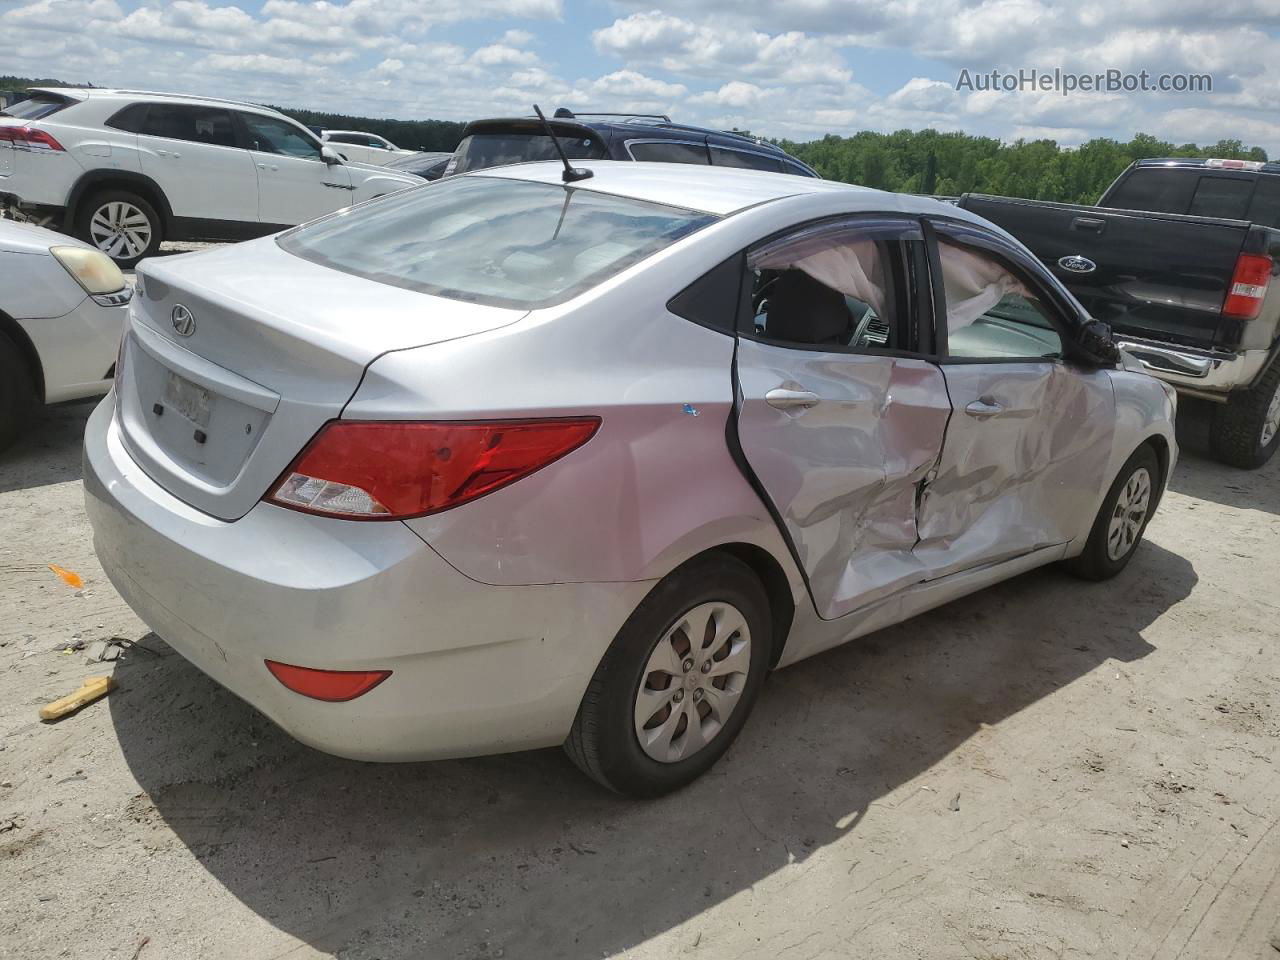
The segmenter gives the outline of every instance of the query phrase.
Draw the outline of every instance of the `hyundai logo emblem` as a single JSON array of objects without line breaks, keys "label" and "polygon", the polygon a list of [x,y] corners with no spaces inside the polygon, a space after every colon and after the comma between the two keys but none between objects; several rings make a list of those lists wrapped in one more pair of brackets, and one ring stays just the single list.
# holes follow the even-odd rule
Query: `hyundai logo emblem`
[{"label": "hyundai logo emblem", "polygon": [[1071,255],[1062,257],[1058,261],[1058,265],[1063,269],[1070,272],[1080,274],[1085,274],[1093,272],[1096,268],[1096,264],[1087,258],[1079,255]]},{"label": "hyundai logo emblem", "polygon": [[193,314],[186,306],[179,304],[173,308],[171,316],[173,328],[177,334],[183,337],[189,337],[195,332],[196,322]]}]

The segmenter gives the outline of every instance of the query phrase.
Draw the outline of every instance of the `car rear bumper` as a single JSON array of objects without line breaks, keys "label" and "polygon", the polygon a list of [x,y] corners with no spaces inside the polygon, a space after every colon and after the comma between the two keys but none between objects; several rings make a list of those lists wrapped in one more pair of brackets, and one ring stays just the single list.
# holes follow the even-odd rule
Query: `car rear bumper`
[{"label": "car rear bumper", "polygon": [[1176,388],[1192,395],[1202,394],[1223,400],[1230,391],[1250,386],[1267,363],[1269,353],[1265,350],[1248,350],[1237,353],[1176,346],[1134,337],[1116,336],[1116,345],[1142,364],[1145,372],[1169,383]]},{"label": "car rear bumper", "polygon": [[[608,644],[649,587],[649,583],[558,584],[518,587],[481,585],[457,572],[402,523],[361,523],[316,517],[262,503],[238,521],[225,522],[196,511],[157,486],[133,461],[121,443],[109,394],[89,420],[85,441],[85,495],[97,554],[114,586],[148,626],[198,668],[260,710],[297,739],[326,752],[361,760],[419,760],[557,745],[566,737],[587,684]],[[393,675],[367,694],[347,703],[325,703],[291,692],[267,671],[265,659],[314,668],[344,670],[390,669]]]}]

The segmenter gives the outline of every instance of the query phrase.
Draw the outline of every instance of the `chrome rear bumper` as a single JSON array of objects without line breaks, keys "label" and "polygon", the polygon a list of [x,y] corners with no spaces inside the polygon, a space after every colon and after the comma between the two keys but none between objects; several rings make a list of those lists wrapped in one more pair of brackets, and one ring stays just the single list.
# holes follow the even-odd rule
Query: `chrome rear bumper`
[{"label": "chrome rear bumper", "polygon": [[1117,337],[1115,342],[1118,347],[1141,364],[1145,372],[1189,394],[1203,394],[1215,399],[1225,399],[1227,394],[1236,388],[1249,387],[1266,364],[1269,354],[1267,350],[1252,350],[1235,353],[1174,346],[1137,338]]}]

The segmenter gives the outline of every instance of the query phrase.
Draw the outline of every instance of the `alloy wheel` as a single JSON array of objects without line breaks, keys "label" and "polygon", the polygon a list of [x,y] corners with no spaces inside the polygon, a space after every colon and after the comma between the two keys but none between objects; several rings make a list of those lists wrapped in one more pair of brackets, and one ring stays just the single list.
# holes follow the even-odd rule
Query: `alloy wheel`
[{"label": "alloy wheel", "polygon": [[751,634],[745,617],[735,606],[721,601],[700,604],[679,617],[657,643],[649,658],[636,697],[634,716],[635,730],[640,746],[649,757],[665,764],[684,760],[703,749],[718,735],[737,706],[746,685],[751,661]]},{"label": "alloy wheel", "polygon": [[1107,554],[1112,561],[1119,561],[1133,548],[1141,534],[1150,506],[1152,487],[1151,475],[1145,467],[1141,467],[1132,474],[1122,489],[1114,507],[1107,534]]},{"label": "alloy wheel", "polygon": [[146,213],[134,205],[125,201],[110,201],[97,209],[91,217],[89,230],[92,241],[97,248],[114,259],[133,259],[143,254],[152,243],[153,227]]}]

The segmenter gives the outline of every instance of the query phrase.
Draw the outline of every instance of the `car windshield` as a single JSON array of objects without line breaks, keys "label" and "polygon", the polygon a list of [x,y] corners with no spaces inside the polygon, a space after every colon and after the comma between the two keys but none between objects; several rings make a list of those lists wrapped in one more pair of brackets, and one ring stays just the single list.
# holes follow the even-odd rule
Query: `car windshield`
[{"label": "car windshield", "polygon": [[562,303],[718,219],[710,214],[568,186],[488,177],[447,178],[431,186],[399,192],[373,203],[288,231],[277,241],[283,249],[307,260],[372,280],[453,299],[526,309]]},{"label": "car windshield", "polygon": [[[559,156],[551,139],[544,134],[508,132],[498,133],[474,134],[463,139],[455,153],[457,161],[452,173],[457,174],[499,166],[542,160],[558,160]],[[569,159],[599,159],[605,157],[605,148],[600,138],[592,135],[577,137],[558,135],[560,144]]]},{"label": "car windshield", "polygon": [[35,95],[28,99],[12,104],[0,111],[0,115],[25,120],[37,120],[48,116],[67,106],[70,101],[64,98],[45,95]]}]

